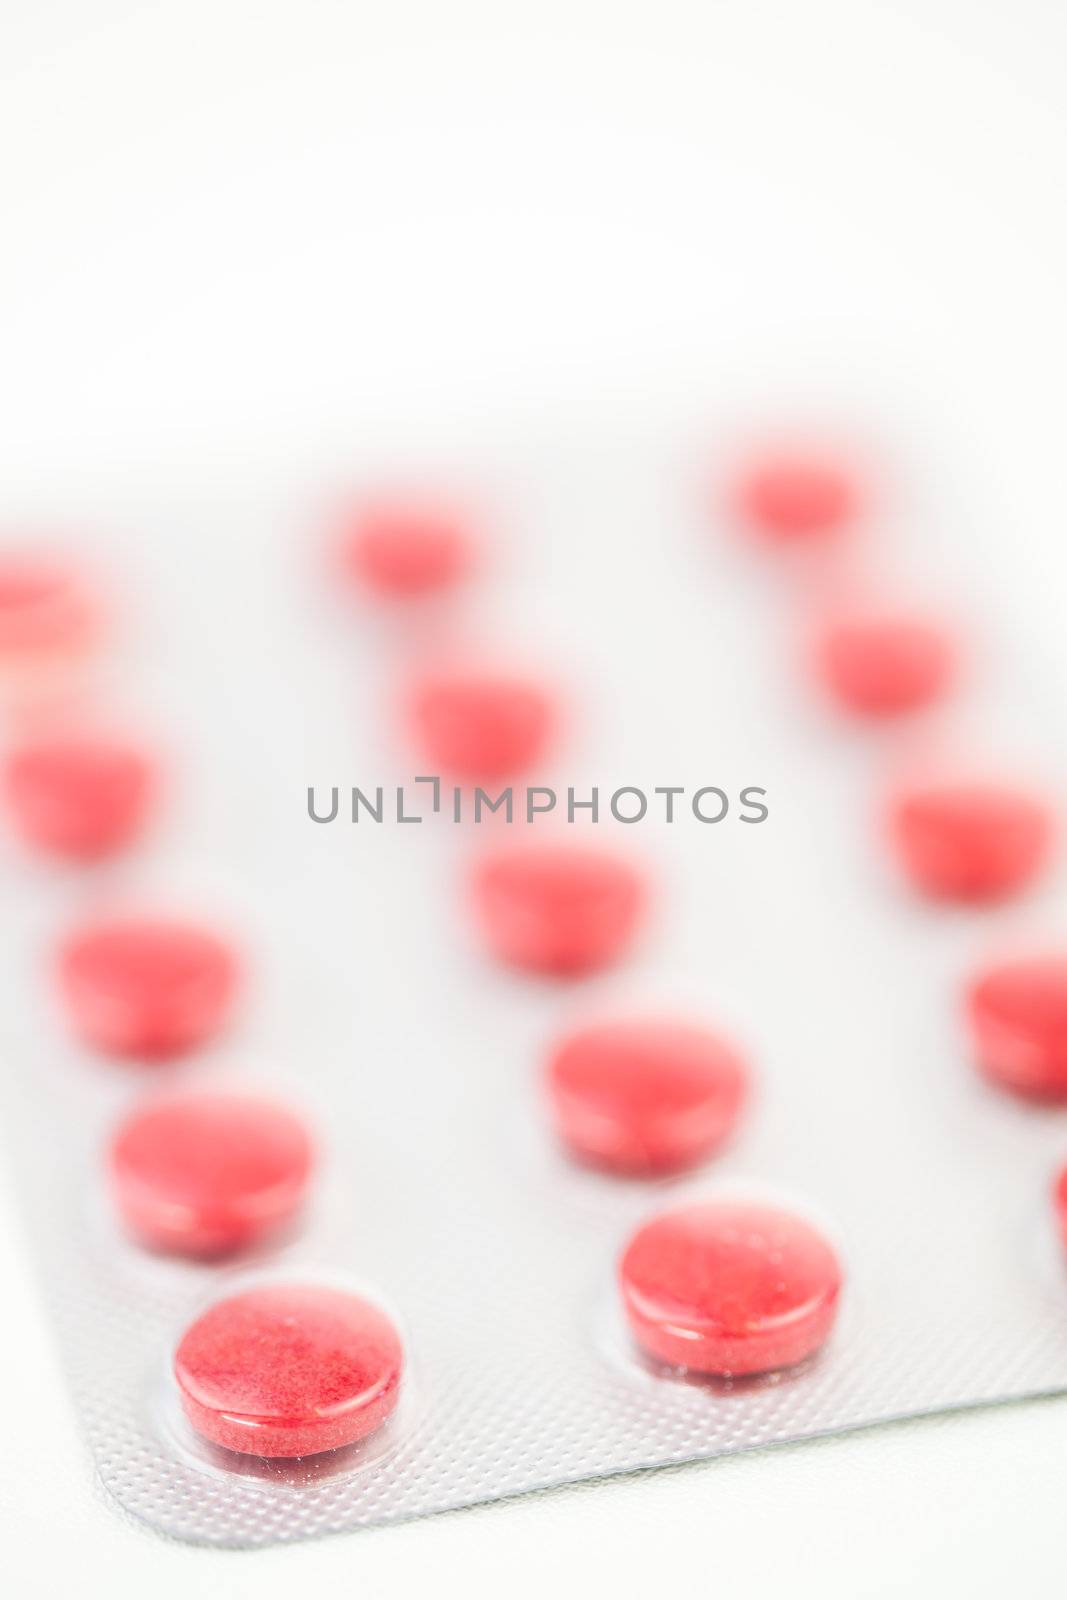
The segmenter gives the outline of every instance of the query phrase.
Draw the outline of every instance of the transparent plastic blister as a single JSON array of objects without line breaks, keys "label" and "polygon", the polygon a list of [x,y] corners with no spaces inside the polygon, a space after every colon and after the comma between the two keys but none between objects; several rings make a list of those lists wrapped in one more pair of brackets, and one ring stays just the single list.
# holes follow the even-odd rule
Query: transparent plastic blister
[{"label": "transparent plastic blister", "polygon": [[[311,503],[285,492],[93,507],[92,527],[109,526],[141,618],[112,666],[162,747],[182,750],[181,782],[162,824],[125,860],[78,875],[34,866],[8,847],[0,956],[11,979],[3,1033],[9,1154],[87,1438],[103,1485],[129,1513],[175,1538],[247,1547],[393,1521],[556,1485],[866,1425],[875,1421],[1067,1389],[1067,1288],[1047,1190],[1067,1147],[1065,1113],[1021,1105],[984,1084],[971,1066],[958,997],[974,964],[1012,938],[1055,926],[1059,866],[1036,894],[1001,912],[946,912],[908,897],[879,843],[878,803],[908,739],[855,731],[826,711],[800,665],[798,577],[736,547],[726,518],[709,512],[693,457],[652,436],[588,449],[505,450],[483,470],[502,549],[462,602],[463,625],[494,639],[535,638],[573,694],[572,738],[542,782],[559,787],[762,786],[771,815],[758,827],[650,815],[639,824],[573,824],[647,867],[655,893],[651,914],[627,959],[609,975],[569,982],[522,978],[497,967],[481,947],[465,894],[470,863],[508,823],[454,824],[446,811],[415,824],[309,820],[307,787],[409,785],[422,768],[392,737],[395,689],[421,640],[407,624],[325,603]],[[248,1277],[353,1282],[396,1312],[407,1362],[401,1405],[380,1434],[341,1452],[280,1464],[205,1447],[177,1408],[168,1362],[183,1328]],[[648,1214],[695,1197],[769,1195],[816,1219],[838,1246],[847,1277],[831,1341],[800,1368],[756,1379],[707,1381],[660,1369],[636,1352],[619,1311],[613,1268],[627,1236]],[[119,1116],[148,1092],[204,1085],[261,1087],[301,1107],[323,1156],[302,1223],[251,1259],[211,1264],[164,1260],[124,1239],[106,1198],[101,1154]],[[734,1039],[752,1068],[753,1095],[726,1149],[680,1178],[618,1179],[573,1164],[555,1142],[540,1083],[547,1051],[566,1027],[603,1014],[677,1011]],[[161,1069],[107,1064],[70,1042],[52,992],[48,952],[95,904],[133,897],[208,908],[238,940],[251,978],[232,1026],[208,1051]],[[1057,696],[1033,687],[1022,623],[952,565],[962,540],[949,503],[916,486],[903,531],[881,530],[900,573],[937,558],[952,597],[975,601],[981,665],[942,720],[1012,758],[1046,760]]]}]

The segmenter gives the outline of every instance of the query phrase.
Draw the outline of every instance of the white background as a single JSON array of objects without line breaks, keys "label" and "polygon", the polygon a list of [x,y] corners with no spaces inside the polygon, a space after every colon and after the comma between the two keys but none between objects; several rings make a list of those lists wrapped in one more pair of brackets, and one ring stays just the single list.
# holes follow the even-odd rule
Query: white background
[{"label": "white background", "polygon": [[[994,580],[1067,678],[1067,644],[1059,640],[1067,466],[1062,440],[1067,343],[1067,15],[1057,3],[570,5],[67,4],[7,5],[1,22],[0,493],[11,521],[107,484],[141,486],[343,461],[346,447],[477,435],[501,414],[571,420],[735,397],[739,409],[819,405],[883,412],[974,482],[1005,537]],[[99,1501],[70,1415],[20,1236],[2,1212],[7,1449],[0,1482],[5,1564],[16,1592],[283,1594],[292,1583],[402,1595],[454,1580],[475,1593],[612,1587],[624,1594],[701,1587],[801,1594],[1059,1592],[1066,1409],[1057,1403],[907,1425],[282,1551],[232,1556],[165,1546]]]}]

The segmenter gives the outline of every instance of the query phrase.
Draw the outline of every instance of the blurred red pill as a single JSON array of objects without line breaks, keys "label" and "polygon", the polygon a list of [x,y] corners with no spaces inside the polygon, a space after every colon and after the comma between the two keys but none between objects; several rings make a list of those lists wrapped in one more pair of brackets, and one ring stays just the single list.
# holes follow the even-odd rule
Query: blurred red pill
[{"label": "blurred red pill", "polygon": [[120,850],[136,837],[146,821],[154,788],[155,770],[145,755],[133,746],[107,738],[86,735],[32,738],[11,750],[3,762],[2,779],[8,807],[17,829],[28,844],[41,852],[75,861],[94,861]]},{"label": "blurred red pill", "polygon": [[367,1437],[384,1423],[398,1404],[404,1360],[397,1327],[380,1308],[353,1293],[319,1285],[269,1284],[244,1290],[215,1303],[186,1330],[174,1356],[174,1374],[184,1412],[197,1434],[228,1450],[269,1458],[294,1458],[335,1450]]},{"label": "blurred red pill", "polygon": [[860,716],[875,718],[896,716],[926,707],[944,693],[955,668],[955,645],[942,625],[921,616],[889,611],[882,613],[871,611],[839,616],[827,622],[816,640],[815,665],[824,686],[843,709]]},{"label": "blurred red pill", "polygon": [[462,516],[441,506],[398,501],[368,504],[354,512],[340,544],[343,570],[364,588],[386,599],[418,599],[453,587],[468,575],[476,561],[476,546]]},{"label": "blurred red pill", "polygon": [[842,1286],[842,1270],[832,1247],[809,1223],[787,1212],[764,1205],[710,1202],[667,1211],[641,1227],[629,1241],[618,1268],[623,1307],[636,1341],[652,1357],[671,1366],[725,1377],[764,1373],[796,1365],[821,1348],[832,1330]]},{"label": "blurred red pill", "polygon": [[1054,1187],[1053,1199],[1058,1231],[1063,1245],[1067,1249],[1067,1165],[1060,1171]]},{"label": "blurred red pill", "polygon": [[547,1088],[559,1137],[579,1159],[619,1174],[656,1175],[681,1170],[712,1154],[732,1132],[747,1091],[747,1068],[733,1048],[707,1029],[678,1022],[645,1019],[594,1025],[570,1034],[558,1044],[548,1063]]},{"label": "blurred red pill", "polygon": [[1054,835],[1053,816],[1044,801],[1029,791],[1006,784],[974,781],[919,784],[903,788],[890,804],[889,830],[903,868],[915,887],[930,898],[967,903],[998,902],[1030,885],[1050,857]]},{"label": "blurred red pill", "polygon": [[237,965],[231,949],[210,931],[184,923],[159,919],[125,918],[96,922],[69,938],[59,954],[59,983],[74,1029],[88,1045],[107,1054],[151,1060],[166,1059],[194,1049],[219,1031],[228,1016],[236,989]]},{"label": "blurred red pill", "polygon": [[215,1256],[245,1249],[268,1237],[294,1218],[303,1202],[311,1167],[311,1143],[301,1122],[291,1111],[273,1101],[248,1094],[201,1091],[158,1101],[134,1111],[119,1128],[110,1149],[110,1177],[115,1204],[128,1231],[140,1242],[161,1251],[195,1257]]},{"label": "blurred red pill", "polygon": [[538,683],[517,675],[471,671],[443,671],[425,676],[414,688],[408,706],[413,735],[425,763],[435,772],[467,783],[506,781],[527,771],[542,758],[558,725],[557,705],[551,693]]},{"label": "blurred red pill", "polygon": [[98,607],[79,570],[57,557],[40,556],[27,551],[0,551],[0,662],[78,653],[92,641],[99,623]]},{"label": "blurred red pill", "polygon": [[524,970],[561,976],[578,976],[603,968],[621,957],[634,935],[648,896],[643,878],[632,866],[609,851],[558,841],[510,845],[494,852],[478,863],[473,882],[473,902],[488,944],[499,960]]},{"label": "blurred red pill", "polygon": [[856,481],[843,465],[811,455],[773,455],[752,464],[736,486],[737,510],[746,524],[763,540],[782,545],[804,542],[835,534],[853,520],[859,510],[860,494]]},{"label": "blurred red pill", "polygon": [[998,963],[978,974],[969,987],[966,1001],[967,1015],[979,1067],[997,1085],[1023,1095],[1041,1099],[1067,1099],[1067,955],[1053,954]]}]

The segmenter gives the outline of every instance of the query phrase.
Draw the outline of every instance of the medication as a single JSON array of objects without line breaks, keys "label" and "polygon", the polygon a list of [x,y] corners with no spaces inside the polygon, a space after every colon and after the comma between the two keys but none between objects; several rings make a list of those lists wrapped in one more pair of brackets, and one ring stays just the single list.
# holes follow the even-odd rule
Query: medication
[{"label": "medication", "polygon": [[412,600],[450,589],[467,576],[477,560],[475,544],[461,516],[443,506],[398,501],[366,504],[354,512],[341,540],[340,559],[346,577],[377,596],[393,600]]},{"label": "medication", "polygon": [[867,609],[838,615],[825,622],[815,641],[815,672],[834,701],[847,712],[866,718],[894,717],[928,706],[944,694],[951,681],[955,665],[955,648],[947,631],[934,620],[902,611]]},{"label": "medication", "polygon": [[994,1084],[1026,1096],[1048,1099],[1067,1099],[1067,954],[1048,954],[1003,962],[984,969],[970,984],[966,997],[966,1011],[978,1066]]},{"label": "medication", "polygon": [[7,753],[0,774],[7,806],[15,828],[27,845],[41,853],[72,861],[91,862],[111,855],[131,843],[146,822],[155,788],[155,772],[152,762],[136,747],[117,740],[91,735],[42,736],[22,742]]},{"label": "medication", "polygon": [[1053,1200],[1057,1229],[1062,1243],[1067,1249],[1067,1165],[1059,1173],[1053,1189]]},{"label": "medication", "polygon": [[77,931],[60,949],[58,965],[59,986],[73,1027],[86,1045],[107,1054],[150,1061],[178,1056],[206,1042],[226,1021],[237,986],[237,961],[228,946],[209,930],[181,922],[157,918],[128,917],[95,922]]},{"label": "medication", "polygon": [[562,841],[508,844],[487,855],[477,865],[473,879],[473,904],[488,946],[502,962],[528,971],[559,976],[579,976],[604,968],[620,958],[633,939],[648,897],[643,877],[633,866],[608,850]]},{"label": "medication", "polygon": [[783,454],[770,455],[753,463],[735,486],[735,508],[741,519],[756,536],[769,543],[783,546],[821,539],[839,533],[855,518],[860,507],[859,485],[842,465],[814,455]]},{"label": "medication", "polygon": [[[878,484],[856,471],[857,501],[837,536],[746,534],[749,556],[722,548],[705,588],[689,541],[694,484],[674,478],[688,448],[657,423],[647,448],[630,428],[505,457],[488,468],[528,545],[528,616],[520,583],[477,597],[478,619],[461,584],[390,603],[354,570],[330,574],[368,626],[336,658],[309,597],[294,597],[278,536],[291,511],[259,483],[196,512],[197,526],[242,529],[234,549],[176,586],[175,553],[189,528],[186,489],[146,514],[136,560],[162,659],[113,659],[109,682],[144,668],[156,689],[201,640],[232,646],[244,731],[206,683],[203,659],[177,688],[219,770],[198,800],[195,833],[135,867],[156,884],[206,872],[234,894],[270,959],[272,981],[233,1042],[250,1063],[265,1044],[328,1121],[329,1173],[313,1164],[276,1231],[248,1236],[243,1203],[209,1212],[203,1178],[212,1135],[153,1123],[157,1107],[240,1093],[217,1047],[148,1077],[94,1062],[77,1037],[56,1040],[25,964],[61,902],[107,889],[115,875],[23,872],[8,903],[4,1107],[16,1184],[52,1306],[79,1417],[108,1498],[165,1538],[242,1549],[367,1528],[557,1485],[1067,1388],[1067,1273],[1051,1273],[1031,1223],[1052,1234],[1051,1171],[1067,1154],[1045,1110],[1022,1112],[942,1051],[946,973],[969,973],[984,916],[938,913],[883,890],[841,833],[869,805],[870,761],[797,719],[795,696],[774,696],[770,628],[792,630],[812,604],[899,606],[870,576],[879,556],[861,539]],[[615,709],[593,742],[552,767],[516,778],[510,814],[414,759],[385,764],[371,728],[353,725],[346,683],[392,684],[394,713],[424,668],[531,669],[517,638],[547,619],[590,666],[615,665],[596,693]],[[1050,676],[992,637],[993,697],[960,711],[1037,749],[1062,712]],[[939,499],[893,527],[893,562],[917,615],[950,533],[972,522]],[[741,1072],[739,1101],[695,1091],[693,1121],[660,1095],[690,1054],[667,1036],[682,1026],[716,1039]],[[561,982],[511,978],[496,959],[537,974],[593,975],[633,952],[618,976],[645,993],[697,992],[699,1010],[627,1016],[616,985],[584,977],[582,1023],[560,1022]],[[433,892],[467,840],[458,906],[490,954],[468,963]],[[124,982],[89,1005],[94,1043],[129,1050],[131,1001]],[[847,1226],[848,1256],[829,1227],[759,1187],[736,1201],[735,1161]],[[323,1326],[319,1270],[352,1270],[395,1295],[404,1323],[361,1279],[332,1289],[350,1313]],[[636,612],[604,617],[603,575],[624,557]],[[576,528],[586,545],[555,597],[544,561]],[[654,844],[677,890],[663,920],[642,845]],[[156,1156],[162,1150],[191,1207],[168,1216]],[[622,1027],[650,1046],[631,1069],[608,1071]],[[80,663],[47,716],[89,703]],[[133,1174],[116,1159],[124,1133],[148,1125]],[[547,675],[571,741],[570,683]],[[496,657],[467,653],[508,620]],[[991,775],[1027,792],[1028,778],[1004,762]],[[717,1035],[721,1005],[746,1048]],[[377,1361],[367,1351],[367,1316],[382,1334]],[[853,552],[862,559],[864,591],[849,588]],[[677,1224],[709,1206],[718,1226]],[[265,639],[285,656],[258,670]],[[514,780],[478,784],[498,799]],[[242,832],[236,799],[257,813]],[[304,783],[320,791],[300,817]],[[43,727],[20,714],[20,738]]]},{"label": "medication", "polygon": [[733,1048],[708,1029],[676,1021],[636,1019],[592,1025],[570,1034],[557,1044],[549,1060],[545,1082],[552,1114],[560,1139],[578,1159],[617,1174],[639,1176],[663,1175],[684,1169],[710,1156],[732,1133],[747,1091],[747,1068]]},{"label": "medication", "polygon": [[97,606],[79,570],[57,557],[36,555],[28,550],[0,551],[0,663],[6,664],[77,653],[92,642],[99,622]]},{"label": "medication", "polygon": [[619,1284],[625,1314],[637,1343],[655,1360],[690,1371],[727,1377],[764,1373],[797,1365],[818,1350],[828,1338],[836,1316],[843,1276],[835,1251],[810,1224],[788,1212],[763,1205],[719,1202],[690,1205],[664,1212],[637,1230],[630,1240],[619,1264]]},{"label": "medication", "polygon": [[904,787],[891,801],[888,820],[890,835],[903,869],[915,888],[930,898],[967,903],[1000,901],[1028,887],[1050,858],[1054,831],[1051,811],[1040,797],[1013,784],[981,781],[936,781]]},{"label": "medication", "polygon": [[215,1303],[188,1328],[177,1347],[172,1367],[184,1413],[197,1434],[227,1450],[269,1458],[294,1458],[335,1450],[361,1440],[382,1426],[398,1404],[404,1360],[400,1337],[390,1318],[370,1301],[344,1290],[313,1284],[264,1284],[232,1295]]},{"label": "medication", "polygon": [[558,714],[554,696],[542,685],[517,674],[461,670],[429,673],[415,685],[409,697],[408,712],[412,733],[422,761],[432,772],[468,783],[504,782],[529,770],[543,757],[558,724]]},{"label": "medication", "polygon": [[119,1127],[109,1151],[109,1175],[113,1199],[124,1226],[135,1239],[155,1250],[193,1257],[215,1256],[243,1250],[268,1238],[294,1219],[305,1197],[312,1162],[311,1142],[300,1120],[284,1106],[251,1094],[204,1091],[175,1095],[137,1108]]}]

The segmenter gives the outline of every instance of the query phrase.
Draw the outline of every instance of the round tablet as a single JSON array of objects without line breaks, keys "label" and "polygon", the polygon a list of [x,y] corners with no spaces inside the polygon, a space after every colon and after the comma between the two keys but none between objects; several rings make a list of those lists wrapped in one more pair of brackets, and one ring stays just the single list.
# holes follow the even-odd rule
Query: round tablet
[{"label": "round tablet", "polygon": [[892,801],[889,816],[890,834],[905,872],[917,889],[931,898],[974,903],[1000,900],[1026,888],[1036,877],[1050,856],[1054,832],[1052,814],[1042,798],[1006,783],[972,782],[919,784],[902,789]]},{"label": "round tablet", "polygon": [[0,661],[76,653],[91,643],[99,621],[97,606],[78,570],[57,557],[40,556],[29,551],[0,551]]},{"label": "round tablet", "polygon": [[109,1166],[113,1198],[126,1229],[141,1242],[157,1250],[196,1257],[213,1256],[245,1249],[264,1239],[294,1218],[304,1199],[311,1166],[311,1144],[302,1123],[288,1108],[249,1094],[197,1092],[162,1100],[136,1110],[120,1127],[111,1144]]},{"label": "round tablet", "polygon": [[816,641],[815,661],[818,675],[836,703],[851,714],[872,718],[891,717],[915,711],[931,704],[944,693],[952,677],[955,661],[954,645],[946,630],[933,620],[903,612],[858,612],[833,618],[824,625]]},{"label": "round tablet", "polygon": [[475,562],[475,544],[461,516],[443,507],[399,501],[371,503],[353,512],[341,543],[341,564],[348,575],[366,589],[382,597],[396,600],[415,599],[451,588],[468,575]]},{"label": "round tablet", "polygon": [[377,1430],[394,1411],[399,1397],[404,1354],[397,1328],[380,1308],[353,1293],[319,1285],[269,1284],[244,1290],[212,1305],[184,1333],[174,1357],[174,1374],[184,1412],[196,1433],[224,1449],[271,1459],[312,1455],[353,1444]]},{"label": "round tablet", "polygon": [[776,454],[753,463],[735,487],[738,512],[751,530],[765,541],[781,545],[798,544],[838,533],[856,516],[861,501],[858,486],[849,472],[841,464],[811,455]]},{"label": "round tablet", "polygon": [[571,1033],[557,1045],[548,1062],[547,1089],[555,1123],[562,1142],[580,1159],[619,1174],[654,1175],[679,1171],[711,1155],[731,1134],[745,1097],[748,1073],[740,1055],[710,1030],[678,1022],[646,1019],[600,1024]]},{"label": "round tablet", "polygon": [[34,849],[73,861],[92,861],[108,856],[129,844],[141,830],[149,811],[155,776],[152,764],[141,751],[125,743],[92,735],[38,738],[22,743],[8,753],[2,768],[3,787],[12,819],[23,839]]},{"label": "round tablet", "polygon": [[60,950],[58,973],[61,991],[74,1029],[87,1044],[108,1054],[162,1060],[188,1051],[207,1041],[226,1021],[236,989],[237,966],[232,950],[210,931],[180,922],[158,919],[124,918],[96,922],[71,936]]},{"label": "round tablet", "polygon": [[647,898],[644,880],[632,865],[608,851],[562,841],[511,845],[491,853],[477,865],[473,880],[473,903],[489,947],[501,961],[532,972],[575,977],[604,967],[621,957],[635,934]]},{"label": "round tablet", "polygon": [[1060,1172],[1056,1180],[1053,1191],[1053,1200],[1058,1230],[1063,1245],[1067,1249],[1067,1165]]},{"label": "round tablet", "polygon": [[637,1342],[650,1356],[671,1366],[727,1377],[769,1372],[798,1364],[823,1346],[834,1324],[842,1283],[842,1271],[832,1247],[809,1223],[787,1212],[764,1205],[710,1202],[667,1211],[641,1227],[629,1241],[619,1265],[619,1281],[624,1311]]},{"label": "round tablet", "polygon": [[997,1085],[1027,1096],[1052,1099],[1067,1098],[1067,954],[1049,954],[994,964],[975,976],[966,995],[966,1012],[979,1068]]},{"label": "round tablet", "polygon": [[433,771],[466,783],[506,781],[530,769],[545,754],[558,720],[554,697],[540,684],[518,675],[461,670],[432,673],[418,682],[409,696],[408,713],[413,735],[423,760]]}]

